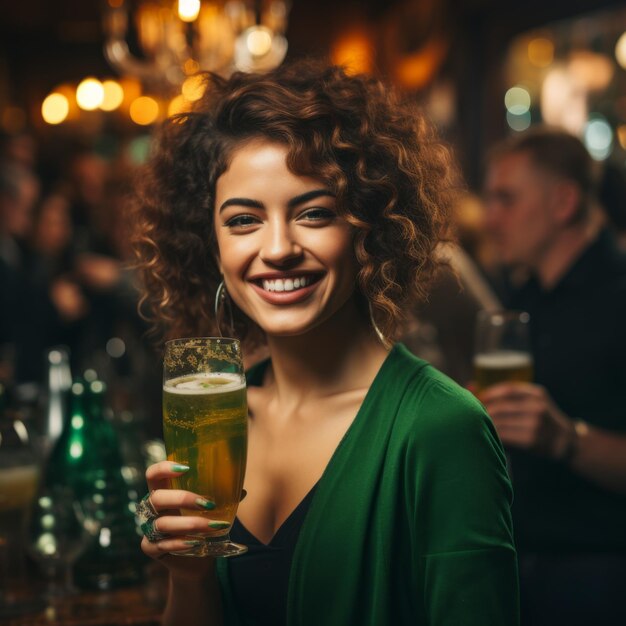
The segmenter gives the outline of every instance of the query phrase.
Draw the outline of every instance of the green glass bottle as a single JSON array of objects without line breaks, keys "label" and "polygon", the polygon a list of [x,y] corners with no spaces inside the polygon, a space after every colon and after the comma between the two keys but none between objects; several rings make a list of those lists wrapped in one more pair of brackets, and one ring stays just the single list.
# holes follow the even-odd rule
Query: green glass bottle
[{"label": "green glass bottle", "polygon": [[106,387],[103,382],[95,380],[89,383],[81,381],[73,384],[70,418],[51,455],[46,474],[46,483],[53,488],[55,484],[70,489],[74,499],[80,506],[93,539],[75,564],[74,576],[77,586],[90,589],[107,589],[140,582],[145,560],[139,549],[139,532],[135,518],[136,493],[131,494],[122,474],[122,460],[115,428],[105,414],[105,401]]}]

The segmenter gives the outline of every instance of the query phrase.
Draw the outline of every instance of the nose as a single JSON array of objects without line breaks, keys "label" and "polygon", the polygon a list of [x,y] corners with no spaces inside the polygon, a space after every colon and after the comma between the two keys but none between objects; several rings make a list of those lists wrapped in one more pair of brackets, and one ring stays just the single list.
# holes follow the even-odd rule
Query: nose
[{"label": "nose", "polygon": [[303,253],[302,247],[296,239],[289,223],[279,219],[269,222],[266,226],[261,250],[259,255],[262,260],[268,264],[278,266],[282,266],[292,264],[300,259]]}]

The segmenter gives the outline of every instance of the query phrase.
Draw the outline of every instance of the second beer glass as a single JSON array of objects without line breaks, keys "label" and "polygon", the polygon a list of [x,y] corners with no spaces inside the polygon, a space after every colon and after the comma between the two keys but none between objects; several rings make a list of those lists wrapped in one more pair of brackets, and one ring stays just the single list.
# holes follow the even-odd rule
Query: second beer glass
[{"label": "second beer glass", "polygon": [[[247,455],[247,411],[245,379],[239,342],[235,339],[217,338],[192,338],[167,341],[164,361],[163,416],[164,437],[168,460],[190,466],[189,470],[172,481],[172,487],[193,492],[215,503],[215,508],[209,511],[181,510],[181,515],[201,515],[214,522],[232,525],[241,496]],[[202,535],[203,544],[183,554],[187,556],[231,556],[245,552],[248,548],[231,542],[228,528],[212,530],[208,536]]]},{"label": "second beer glass", "polygon": [[479,311],[476,329],[476,342],[474,360],[474,380],[478,394],[490,386],[502,382],[531,382],[533,378],[533,362],[530,349],[529,330],[530,317],[528,313],[520,311]]}]

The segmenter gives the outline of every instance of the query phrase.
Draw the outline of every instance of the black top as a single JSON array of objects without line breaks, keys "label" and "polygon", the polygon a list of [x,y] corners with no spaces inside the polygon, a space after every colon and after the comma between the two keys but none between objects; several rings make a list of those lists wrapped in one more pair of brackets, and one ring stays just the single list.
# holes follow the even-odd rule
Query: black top
[{"label": "black top", "polygon": [[[511,297],[508,307],[529,311],[532,349],[535,363],[535,381],[546,388],[558,406],[571,418],[578,418],[602,428],[617,432],[626,432],[626,256],[618,250],[611,235],[605,231],[588,247],[554,288],[544,292],[537,280],[532,279]],[[513,449],[511,455],[514,490],[514,525],[518,547],[523,551],[626,551],[626,497],[606,491],[569,470],[566,465]]]},{"label": "black top", "polygon": [[291,562],[301,528],[310,505],[315,489],[315,485],[311,490],[282,524],[268,544],[264,544],[248,531],[242,523],[236,518],[230,533],[231,540],[248,546],[248,552],[229,560],[229,569],[233,595],[243,621],[246,626],[284,626],[286,622],[287,596]]}]

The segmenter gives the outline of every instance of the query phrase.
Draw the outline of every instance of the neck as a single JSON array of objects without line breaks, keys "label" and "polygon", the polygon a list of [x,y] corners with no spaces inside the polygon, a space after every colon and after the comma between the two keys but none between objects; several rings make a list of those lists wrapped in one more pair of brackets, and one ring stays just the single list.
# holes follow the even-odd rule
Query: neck
[{"label": "neck", "polygon": [[388,352],[378,338],[369,321],[358,311],[354,302],[349,302],[329,320],[304,335],[289,337],[268,337],[268,345],[272,365],[269,382],[275,386],[278,397],[290,403],[296,403],[349,390],[369,387]]},{"label": "neck", "polygon": [[552,289],[572,266],[582,253],[598,235],[601,226],[597,221],[592,219],[582,224],[568,227],[559,234],[544,253],[534,269],[544,290]]}]

